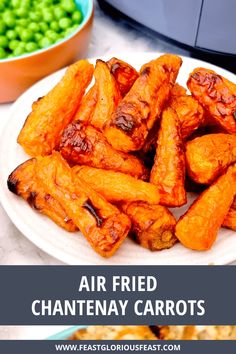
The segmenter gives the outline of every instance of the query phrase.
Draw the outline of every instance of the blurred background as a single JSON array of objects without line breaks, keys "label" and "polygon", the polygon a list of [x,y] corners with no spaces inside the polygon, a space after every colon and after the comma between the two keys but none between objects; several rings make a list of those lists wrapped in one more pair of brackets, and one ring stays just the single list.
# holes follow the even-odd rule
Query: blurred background
[{"label": "blurred background", "polygon": [[111,53],[116,53],[122,51],[148,51],[171,52],[201,59],[225,68],[236,73],[235,63],[236,47],[234,36],[235,30],[235,23],[234,14],[236,10],[236,2],[232,0],[132,0],[43,0],[39,2],[35,0],[0,0],[0,103],[13,101],[32,84],[40,79],[82,57],[96,57]]},{"label": "blurred background", "polygon": [[[236,72],[235,62],[236,46],[234,35],[236,28],[234,14],[236,10],[236,2],[233,0],[160,0],[135,0],[131,1],[121,0],[98,0],[100,7],[96,9],[100,12],[100,16],[107,15],[115,22],[118,27],[127,33],[133,33],[133,35],[149,39],[149,44],[153,50],[169,51],[204,60],[223,67],[233,72]],[[132,38],[127,37],[127,41]]]}]

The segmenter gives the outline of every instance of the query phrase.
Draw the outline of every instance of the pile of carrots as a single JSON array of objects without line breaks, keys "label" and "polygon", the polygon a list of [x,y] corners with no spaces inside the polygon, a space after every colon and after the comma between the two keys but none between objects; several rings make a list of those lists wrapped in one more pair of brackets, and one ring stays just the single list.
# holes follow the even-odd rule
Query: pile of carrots
[{"label": "pile of carrots", "polygon": [[[236,191],[236,112],[236,85],[211,70],[197,67],[190,75],[187,84],[191,94],[176,81],[183,60],[179,56],[166,54],[143,65],[139,72],[126,62],[113,57],[107,62],[97,60],[95,67],[86,60],[81,60],[69,67],[60,82],[45,96],[33,103],[32,110],[18,136],[18,142],[32,158],[17,167],[8,177],[8,189],[25,199],[33,208],[49,217],[61,227],[71,232],[81,231],[95,251],[102,256],[111,257],[129,234],[140,245],[153,251],[169,248],[179,241],[188,248],[201,251],[210,249],[215,241],[219,228],[223,226],[236,230],[236,203],[234,199]],[[168,207],[180,207],[187,203],[187,191],[192,189],[202,192],[187,211],[177,222]],[[88,87],[94,76],[94,84]]]}]

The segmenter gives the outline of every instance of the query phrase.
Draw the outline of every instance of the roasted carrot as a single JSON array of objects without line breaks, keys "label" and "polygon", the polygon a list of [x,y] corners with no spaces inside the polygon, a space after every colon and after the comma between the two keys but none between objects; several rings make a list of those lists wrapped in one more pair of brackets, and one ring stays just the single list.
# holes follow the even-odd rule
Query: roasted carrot
[{"label": "roasted carrot", "polygon": [[[208,337],[210,336],[207,336],[207,338],[203,337],[202,331],[200,336],[198,331],[197,326],[190,325],[184,326],[169,326],[163,325],[165,326],[155,325],[157,326],[152,326],[152,329],[154,333],[158,333],[158,339],[163,340],[183,340],[204,339],[215,338],[215,331],[214,334],[209,338]],[[204,334],[204,330],[203,328],[203,332]]]},{"label": "roasted carrot", "polygon": [[158,136],[158,132],[160,128],[160,120],[157,120],[151,130],[149,132],[146,139],[144,144],[142,148],[139,153],[144,154],[149,154],[150,152],[154,152],[156,151]]},{"label": "roasted carrot", "polygon": [[102,131],[104,125],[114,111],[117,105],[121,98],[118,85],[115,79],[111,73],[106,63],[101,60],[97,60],[96,65],[94,72],[95,79],[95,83],[83,98],[79,107],[74,117],[73,121],[87,122]]},{"label": "roasted carrot", "polygon": [[94,73],[97,91],[97,102],[93,113],[90,119],[90,123],[95,127],[103,131],[104,126],[109,120],[111,116],[114,112],[121,98],[118,85],[115,79],[111,73],[106,63],[101,60],[97,60],[95,69]]},{"label": "roasted carrot", "polygon": [[17,167],[9,176],[7,181],[9,190],[19,196],[20,196],[29,203],[30,206],[41,213],[46,215],[61,227],[70,232],[73,232],[77,230],[77,228],[73,222],[68,216],[65,210],[61,204],[49,194],[45,190],[41,184],[37,181],[35,172],[36,168],[37,160],[34,158],[25,162]]},{"label": "roasted carrot", "polygon": [[[205,117],[203,109],[196,99],[189,95],[185,93],[186,90],[176,83],[171,91],[170,99],[167,105],[175,110],[177,114],[179,119],[179,123],[181,134],[182,139],[185,140],[190,136],[205,123]],[[142,153],[146,154],[156,149],[158,132],[160,125],[160,121],[158,120],[153,127],[149,132],[144,144],[142,148]]]},{"label": "roasted carrot", "polygon": [[50,154],[53,149],[57,149],[60,141],[61,134],[63,130],[73,118],[86,89],[92,77],[94,68],[92,64],[85,60],[81,60],[70,66],[61,80],[52,90],[37,103],[33,105],[33,109],[26,120],[24,125],[18,137],[18,142],[30,156],[46,155]]},{"label": "roasted carrot", "polygon": [[187,83],[188,87],[192,94],[200,103],[206,110],[210,114],[211,118],[227,132],[234,134],[236,133],[236,85],[213,71],[208,69],[202,68],[196,68],[190,75]]},{"label": "roasted carrot", "polygon": [[113,149],[106,140],[103,134],[93,127],[80,124],[81,123],[71,123],[65,130],[63,133],[61,143],[60,145],[61,153],[66,160],[71,164],[81,164],[105,169],[118,171],[129,174],[135,177],[145,179],[147,178],[147,171],[142,162],[135,156],[120,152]]},{"label": "roasted carrot", "polygon": [[173,86],[171,90],[170,96],[170,100],[172,100],[174,98],[187,95],[187,90],[182,86],[176,82]]},{"label": "roasted carrot", "polygon": [[186,192],[184,187],[185,183],[185,160],[184,151],[179,125],[178,117],[175,111],[170,108],[168,108],[163,111],[160,129],[158,135],[158,140],[154,165],[151,171],[150,182],[156,185],[160,192],[160,204],[162,205],[175,207],[180,206],[186,203]]},{"label": "roasted carrot", "polygon": [[182,61],[178,56],[166,54],[157,59],[145,64],[141,69],[140,75],[127,94],[119,104],[115,112],[106,127],[105,134],[109,142],[115,149],[127,152],[140,150],[144,144],[146,137],[156,121],[159,117],[164,105],[169,98],[170,90],[175,80],[182,62]]},{"label": "roasted carrot", "polygon": [[234,200],[229,210],[229,211],[224,220],[222,226],[233,230],[236,231],[236,198],[234,198]]},{"label": "roasted carrot", "polygon": [[216,239],[217,233],[225,218],[234,199],[236,189],[235,166],[230,166],[225,174],[220,177],[206,190],[197,198],[189,209],[178,221],[176,227],[176,235],[180,242],[186,247],[195,250],[201,251],[210,249]]},{"label": "roasted carrot", "polygon": [[130,229],[130,222],[129,218],[92,189],[84,181],[77,179],[75,184],[73,180],[73,175],[69,166],[58,152],[54,152],[51,156],[40,158],[36,166],[37,178],[42,184],[46,191],[62,204],[69,216],[80,230],[97,253],[104,257],[111,257],[117,250],[126,237]]},{"label": "roasted carrot", "polygon": [[171,94],[169,103],[170,107],[174,109],[178,115],[182,139],[187,139],[191,135],[204,123],[205,119],[203,108],[195,98],[189,95],[183,93],[183,92],[180,88],[176,89],[176,85],[175,84],[172,90],[171,89]]},{"label": "roasted carrot", "polygon": [[122,204],[122,211],[128,215],[132,222],[132,234],[136,242],[140,244],[141,246],[149,249],[152,251],[165,249],[170,248],[177,242],[177,238],[175,236],[175,227],[176,223],[175,219],[169,210],[163,206],[157,205],[151,205],[146,203],[138,202],[134,202],[127,204]]},{"label": "roasted carrot", "polygon": [[98,92],[97,91],[97,86],[95,83],[83,97],[76,113],[73,118],[73,121],[88,122],[89,122],[93,114],[97,101]]},{"label": "roasted carrot", "polygon": [[[133,67],[127,63],[119,59],[115,58],[112,58],[106,63],[112,75],[108,75],[108,72],[100,60],[98,65],[96,66],[94,75],[100,83],[101,86],[100,101],[102,100],[102,91],[104,91],[104,84],[103,79],[101,75],[102,67],[108,82],[114,87],[114,96],[115,100],[119,99],[119,95],[117,91],[117,85],[120,93],[123,96],[128,92],[139,75]],[[98,100],[98,86],[96,81],[95,83],[89,90],[83,98],[75,115],[73,119],[75,121],[91,122],[95,108],[97,104]],[[114,82],[112,76],[115,78],[116,84]]]},{"label": "roasted carrot", "polygon": [[117,83],[119,88],[119,90],[123,98],[127,94],[131,88],[138,77],[139,75],[137,71],[129,64],[121,60],[114,57],[107,62],[107,64]]},{"label": "roasted carrot", "polygon": [[157,187],[151,184],[137,179],[129,175],[122,173],[118,172],[99,169],[94,168],[85,166],[73,166],[73,172],[76,178],[83,179],[87,183],[97,192],[104,196],[108,201],[113,202],[119,202],[123,201],[127,202],[136,201],[143,201],[152,204],[159,204],[160,196]]},{"label": "roasted carrot", "polygon": [[187,170],[189,175],[195,182],[205,184],[209,184],[213,182],[217,177],[224,173],[228,166],[236,161],[236,136],[228,134],[222,134],[210,134],[202,136],[190,141],[186,144],[186,160]]},{"label": "roasted carrot", "polygon": [[[181,134],[182,139],[186,140],[190,136],[200,127],[205,123],[205,117],[203,109],[196,99],[191,96],[186,94],[186,91],[183,87],[176,83],[171,90],[170,94],[170,98],[167,105],[175,110],[177,114],[179,119],[179,123]],[[145,154],[151,152],[156,149],[158,132],[160,125],[160,121],[158,120],[149,132],[141,151]]]}]

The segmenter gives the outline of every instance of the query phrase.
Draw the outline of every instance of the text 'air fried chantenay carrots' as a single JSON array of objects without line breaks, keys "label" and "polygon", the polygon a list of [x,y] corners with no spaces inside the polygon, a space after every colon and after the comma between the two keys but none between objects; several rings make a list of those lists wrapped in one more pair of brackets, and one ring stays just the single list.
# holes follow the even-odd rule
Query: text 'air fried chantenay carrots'
[{"label": "text 'air fried chantenay carrots'", "polygon": [[27,118],[23,127],[18,137],[18,142],[30,156],[46,155],[50,154],[52,150],[57,148],[59,144],[62,131],[69,124],[73,117],[83,96],[86,89],[92,78],[94,68],[92,64],[85,60],[80,60],[68,68],[63,78],[51,91],[32,106],[32,111]]},{"label": "text 'air fried chantenay carrots'", "polygon": [[180,242],[186,247],[195,250],[201,251],[210,249],[216,239],[217,233],[225,218],[233,201],[236,191],[236,165],[229,167],[226,173],[220,177],[206,190],[198,197],[187,212],[181,217],[176,226],[176,235]]},{"label": "text 'air fried chantenay carrots'", "polygon": [[160,204],[162,205],[175,207],[185,204],[187,200],[184,186],[185,182],[185,161],[184,150],[180,132],[178,116],[174,110],[170,108],[166,108],[163,112],[161,120],[161,125],[158,134],[156,154],[154,164],[151,171],[150,182],[158,187],[160,194]]},{"label": "text 'air fried chantenay carrots'", "polygon": [[131,203],[122,204],[122,209],[130,218],[132,222],[132,234],[135,239],[140,245],[153,251],[158,250],[171,248],[177,241],[177,239],[175,236],[175,227],[176,223],[175,219],[169,210],[163,206],[157,205],[151,205],[146,203],[140,202],[133,202]]},{"label": "text 'air fried chantenay carrots'", "polygon": [[203,68],[196,68],[190,75],[187,83],[188,87],[192,94],[208,112],[213,120],[227,132],[232,134],[236,134],[236,85],[223,77],[215,73],[214,71]]},{"label": "text 'air fried chantenay carrots'", "polygon": [[103,134],[93,127],[88,125],[84,125],[74,122],[69,125],[63,132],[60,147],[61,155],[71,164],[80,164],[112,170],[118,171],[129,174],[135,177],[143,179],[147,179],[147,170],[142,162],[136,157],[132,155],[114,150],[109,144]]},{"label": "text 'air fried chantenay carrots'", "polygon": [[118,105],[110,121],[105,129],[105,136],[107,137],[108,141],[115,149],[127,152],[141,150],[149,131],[159,117],[164,105],[169,98],[170,91],[174,83],[181,65],[183,61],[178,56],[170,55],[163,55],[163,56],[144,65],[141,69],[139,78],[135,82],[128,93]]},{"label": "text 'air fried chantenay carrots'", "polygon": [[40,158],[37,165],[37,177],[44,187],[46,191],[62,204],[69,216],[81,231],[95,251],[103,257],[109,257],[114,254],[126,237],[130,229],[131,225],[129,218],[92,189],[82,180],[76,179],[76,185],[73,181],[73,175],[69,166],[59,153],[55,152],[50,156]]},{"label": "text 'air fried chantenay carrots'", "polygon": [[49,194],[45,190],[41,184],[37,180],[36,175],[36,171],[37,159],[33,157],[17,167],[9,176],[7,181],[9,190],[19,196],[26,200],[31,207],[36,210],[52,219],[53,221],[61,227],[70,232],[73,232],[77,230],[76,226],[73,222],[68,216],[65,210],[61,204]]},{"label": "text 'air fried chantenay carrots'", "polygon": [[151,184],[135,178],[127,174],[122,173],[118,172],[99,169],[94,168],[85,166],[73,166],[73,172],[75,176],[75,181],[77,177],[78,178],[83,179],[87,183],[96,191],[105,197],[108,201],[115,202],[124,202],[141,201],[146,202],[152,204],[159,204],[160,199],[160,195],[157,187]]},{"label": "text 'air fried chantenay carrots'", "polygon": [[203,184],[209,184],[213,182],[217,177],[224,173],[228,166],[236,161],[236,136],[228,134],[218,133],[220,134],[211,134],[205,135],[201,137],[196,138],[186,144],[186,161],[188,174],[195,182]]}]

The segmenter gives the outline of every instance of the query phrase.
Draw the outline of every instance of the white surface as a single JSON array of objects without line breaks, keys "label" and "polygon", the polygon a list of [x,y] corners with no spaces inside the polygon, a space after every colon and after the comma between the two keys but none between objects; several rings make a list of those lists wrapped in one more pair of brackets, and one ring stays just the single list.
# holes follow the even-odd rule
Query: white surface
[{"label": "white surface", "polygon": [[[4,208],[18,229],[30,240],[43,250],[64,262],[70,264],[86,265],[93,264],[101,265],[105,264],[110,265],[117,265],[124,264],[128,265],[141,264],[150,264],[154,265],[171,264],[225,264],[234,260],[236,253],[236,241],[235,232],[225,229],[221,229],[215,243],[210,251],[204,252],[197,252],[187,249],[180,244],[175,245],[173,248],[159,252],[151,252],[141,247],[131,240],[127,239],[113,257],[109,259],[104,259],[95,253],[81,233],[69,233],[60,228],[50,220],[29,207],[29,205],[22,199],[9,192],[6,185],[6,181],[8,176],[13,169],[21,163],[25,161],[28,157],[21,147],[16,142],[18,134],[27,116],[31,110],[31,105],[37,98],[45,95],[59,80],[64,75],[64,69],[37,83],[20,97],[12,107],[8,119],[7,124],[0,139],[0,166],[4,166],[4,170],[0,170],[0,198]],[[178,81],[181,85],[185,85],[189,74],[196,66],[207,67],[218,72],[230,80],[234,81],[236,76],[224,70],[203,62],[190,58],[183,58],[183,64],[178,77]],[[161,53],[127,53],[115,53],[113,55],[127,61],[132,65],[138,69],[145,63],[157,57]],[[184,212],[189,205],[182,207],[181,209],[177,208],[174,213],[177,218]],[[189,203],[193,200],[189,195]],[[110,59],[108,55],[104,60]]]},{"label": "white surface", "polygon": [[56,334],[65,330],[71,327],[72,326],[0,326],[0,340],[10,340],[14,339],[29,340],[42,340]]}]

